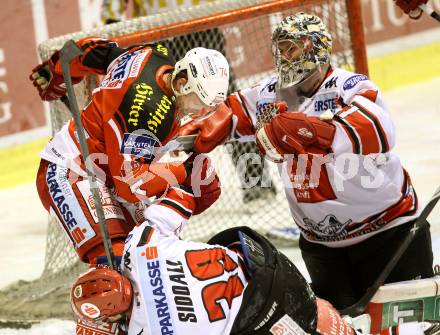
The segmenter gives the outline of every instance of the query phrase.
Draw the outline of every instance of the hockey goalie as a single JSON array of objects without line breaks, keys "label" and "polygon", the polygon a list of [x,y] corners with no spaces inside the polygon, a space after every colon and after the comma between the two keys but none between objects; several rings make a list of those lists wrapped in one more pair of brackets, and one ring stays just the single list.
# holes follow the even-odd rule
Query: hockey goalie
[{"label": "hockey goalie", "polygon": [[[273,54],[277,72],[252,87],[243,89],[229,96],[225,103],[232,110],[224,115],[216,114],[209,118],[188,123],[180,133],[186,135],[198,133],[193,144],[197,152],[208,152],[224,139],[212,135],[207,129],[219,129],[214,125],[229,118],[228,128],[231,138],[256,141],[262,155],[277,164],[284,186],[292,218],[301,231],[299,246],[312,282],[312,287],[317,295],[329,301],[339,310],[356,303],[377,278],[393,254],[411,230],[420,213],[417,196],[410,178],[393,149],[396,139],[396,132],[389,110],[379,89],[367,76],[332,66],[332,35],[319,17],[301,12],[283,19],[276,27],[272,36]],[[427,223],[419,231],[384,283],[433,277],[430,228]]]}]

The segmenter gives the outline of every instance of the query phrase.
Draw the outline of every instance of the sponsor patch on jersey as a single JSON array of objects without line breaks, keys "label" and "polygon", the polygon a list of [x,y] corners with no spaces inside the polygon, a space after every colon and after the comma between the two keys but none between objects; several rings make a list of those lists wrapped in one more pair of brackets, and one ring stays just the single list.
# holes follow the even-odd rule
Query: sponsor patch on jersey
[{"label": "sponsor patch on jersey", "polygon": [[286,314],[275,323],[273,325],[270,329],[270,333],[276,335],[305,335],[307,334],[291,317]]},{"label": "sponsor patch on jersey", "polygon": [[108,71],[101,84],[101,88],[108,89],[117,89],[121,88],[125,80],[129,78],[137,77],[141,69],[142,63],[145,58],[152,51],[149,49],[143,49],[131,53],[129,52],[124,54],[117,58],[115,62]]},{"label": "sponsor patch on jersey", "polygon": [[63,225],[69,234],[75,245],[78,248],[96,235],[93,229],[85,217],[80,207],[75,205],[77,201],[73,196],[73,191],[67,179],[67,168],[61,167],[56,164],[50,163],[48,166],[46,177],[46,182],[48,186],[50,195],[59,212],[57,214],[51,206],[50,212],[53,217],[57,220]]},{"label": "sponsor patch on jersey", "polygon": [[367,76],[358,74],[351,77],[346,80],[343,85],[343,90],[347,90],[351,89],[356,86],[359,82],[363,81],[368,80],[368,78]]},{"label": "sponsor patch on jersey", "polygon": [[170,335],[175,333],[173,322],[173,317],[170,311],[170,304],[168,299],[166,285],[163,274],[164,270],[161,266],[158,253],[158,248],[155,246],[148,245],[144,251],[140,252],[140,256],[146,261],[145,268],[147,271],[147,280],[142,282],[145,294],[144,295],[145,303],[152,312],[147,314],[150,320],[151,330],[151,334]]},{"label": "sponsor patch on jersey", "polygon": [[120,153],[125,154],[133,155],[133,156],[147,159],[151,159],[153,155],[155,147],[158,143],[157,139],[151,135],[142,135],[130,133],[124,133],[122,142],[120,150]]},{"label": "sponsor patch on jersey", "polygon": [[331,110],[334,113],[341,107],[337,105],[337,92],[332,92],[330,93],[328,92],[324,94],[317,94],[314,98],[313,107],[314,107],[313,111],[313,115],[319,115],[323,112],[327,110]]},{"label": "sponsor patch on jersey", "polygon": [[[98,184],[99,192],[101,200],[101,204],[104,214],[105,219],[115,219],[126,220],[120,204],[112,195],[108,188],[103,185]],[[99,221],[98,215],[96,209],[95,203],[93,197],[88,180],[83,180],[76,183],[77,186],[95,222],[98,223]]]}]

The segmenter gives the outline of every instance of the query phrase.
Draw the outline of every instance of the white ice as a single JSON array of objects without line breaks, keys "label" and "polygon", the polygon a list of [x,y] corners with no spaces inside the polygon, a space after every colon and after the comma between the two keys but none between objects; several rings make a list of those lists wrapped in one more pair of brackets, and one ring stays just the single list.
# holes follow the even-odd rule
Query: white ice
[{"label": "white ice", "polygon": [[[409,173],[419,197],[421,204],[425,204],[440,184],[440,78],[431,81],[399,89],[385,93],[385,98],[388,104],[395,122],[397,131],[397,140],[396,151],[400,154],[402,162]],[[39,200],[34,184],[28,184],[11,189],[0,191],[1,214],[0,219],[1,234],[0,253],[2,259],[2,272],[0,278],[0,288],[19,279],[31,280],[39,276],[43,267],[44,261],[47,215]],[[53,320],[49,320],[26,330],[0,329],[0,335],[30,334],[28,335],[74,334],[74,327],[72,322]],[[429,217],[432,226],[433,238],[433,250],[436,263],[440,262],[440,203]],[[305,268],[298,251],[294,249],[283,249],[300,269],[304,274]]]}]

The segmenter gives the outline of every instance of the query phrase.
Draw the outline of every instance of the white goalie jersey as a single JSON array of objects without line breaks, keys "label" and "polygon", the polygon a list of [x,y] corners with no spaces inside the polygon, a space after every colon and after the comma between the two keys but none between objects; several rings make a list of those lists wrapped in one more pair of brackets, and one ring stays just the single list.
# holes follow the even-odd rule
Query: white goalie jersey
[{"label": "white goalie jersey", "polygon": [[134,299],[129,325],[128,335],[186,335],[203,334],[218,335],[229,334],[242,302],[243,292],[248,282],[244,276],[242,260],[237,253],[220,246],[180,240],[177,235],[181,230],[191,213],[184,206],[178,197],[172,197],[172,192],[158,202],[152,205],[146,211],[147,221],[133,230],[126,239],[122,265],[124,275],[128,277],[133,285]]},{"label": "white goalie jersey", "polygon": [[[301,155],[278,166],[284,185],[292,216],[307,240],[333,247],[341,247],[357,243],[376,233],[415,219],[418,215],[417,198],[408,175],[402,166],[398,156],[392,150],[395,143],[395,129],[386,105],[377,86],[365,76],[336,68],[329,71],[325,80],[311,98],[297,97],[295,103],[289,102],[289,111],[298,111],[310,116],[318,116],[329,110],[333,113],[333,124],[337,127],[330,153],[326,155]],[[239,120],[235,133],[236,137],[248,140],[252,138],[259,113],[270,103],[283,100],[276,88],[277,76],[262,81],[256,86],[236,92],[229,97],[227,102]]]}]

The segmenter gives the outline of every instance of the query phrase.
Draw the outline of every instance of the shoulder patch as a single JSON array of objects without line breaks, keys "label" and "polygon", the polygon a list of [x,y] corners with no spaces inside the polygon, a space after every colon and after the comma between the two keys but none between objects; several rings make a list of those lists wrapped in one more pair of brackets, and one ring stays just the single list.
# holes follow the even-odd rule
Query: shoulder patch
[{"label": "shoulder patch", "polygon": [[368,80],[368,77],[364,75],[358,74],[353,76],[352,76],[345,81],[343,85],[343,90],[347,90],[351,89],[357,85],[360,81],[363,81]]}]

